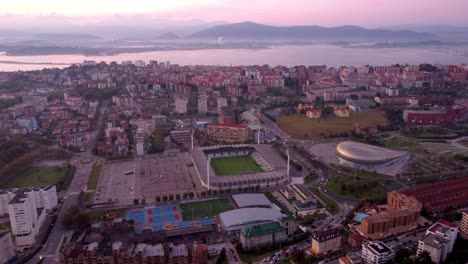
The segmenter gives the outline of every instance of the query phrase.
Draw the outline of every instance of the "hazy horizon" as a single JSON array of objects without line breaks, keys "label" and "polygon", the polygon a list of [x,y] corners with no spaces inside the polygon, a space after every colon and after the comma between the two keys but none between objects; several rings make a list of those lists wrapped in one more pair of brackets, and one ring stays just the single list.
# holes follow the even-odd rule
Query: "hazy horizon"
[{"label": "hazy horizon", "polygon": [[[120,25],[143,25],[147,22],[159,22],[173,26],[186,26],[191,25],[233,23],[248,21],[278,26],[299,25],[317,25],[329,27],[345,25],[356,25],[369,28],[395,26],[422,25],[445,25],[468,26],[468,17],[465,12],[468,8],[468,0],[414,0],[410,1],[400,0],[389,1],[378,0],[295,0],[287,2],[278,0],[252,0],[248,1],[220,0],[180,0],[176,1],[142,0],[127,1],[123,0],[113,1],[111,6],[108,1],[99,1],[85,0],[71,2],[67,1],[51,0],[36,1],[32,0],[20,0],[3,3],[0,18],[0,27],[21,28],[33,27],[56,28],[60,26],[84,26],[113,24]],[[160,25],[146,25],[156,27]]]}]

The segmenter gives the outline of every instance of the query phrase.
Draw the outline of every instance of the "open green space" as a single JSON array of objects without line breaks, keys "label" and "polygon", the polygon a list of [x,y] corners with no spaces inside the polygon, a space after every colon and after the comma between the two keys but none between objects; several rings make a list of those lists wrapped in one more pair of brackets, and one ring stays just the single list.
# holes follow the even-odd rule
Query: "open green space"
[{"label": "open green space", "polygon": [[332,167],[339,170],[349,174],[355,175],[360,177],[379,178],[389,178],[389,176],[375,172],[359,169],[346,166],[337,164],[331,164],[331,168]]},{"label": "open green space", "polygon": [[303,115],[287,116],[280,116],[276,117],[277,123],[280,127],[282,129],[292,137],[301,139],[316,138],[326,136],[332,134],[336,134],[353,131],[356,124],[361,128],[376,127],[379,125],[384,125],[388,123],[383,111],[377,110],[370,110],[372,111],[358,112],[352,112],[350,117],[334,117],[315,119],[310,119]]},{"label": "open green space", "polygon": [[401,136],[397,136],[399,137],[392,137],[381,141],[384,147],[401,150],[408,150],[417,152],[421,153],[424,152],[424,148],[419,145],[416,140],[407,137]]},{"label": "open green space", "polygon": [[214,200],[210,200],[180,204],[180,208],[182,212],[182,219],[185,221],[196,220],[194,219],[210,218],[216,216],[221,213],[233,209],[232,205],[228,199],[216,199]]},{"label": "open green space", "polygon": [[[23,172],[15,176],[10,178],[7,182],[2,185],[3,188],[13,188],[28,187],[46,185],[56,185],[65,181],[67,174],[68,169],[66,167],[58,166],[52,167],[31,167],[27,169]],[[73,175],[68,176],[73,178]]]},{"label": "open green space", "polygon": [[359,180],[352,178],[337,178],[329,181],[326,185],[328,190],[334,194],[342,197],[354,199],[363,199],[380,200],[385,199],[386,195],[384,188],[380,185],[378,181],[374,180],[365,180],[361,179]]},{"label": "open green space", "polygon": [[246,155],[246,156],[229,157],[217,158],[211,159],[211,165],[215,172],[217,176],[235,175],[247,172],[261,172],[263,171],[260,167],[250,156]]},{"label": "open green space", "polygon": [[337,203],[332,199],[324,194],[318,189],[314,187],[310,187],[309,189],[321,200],[325,203],[325,205],[329,211],[333,212],[337,212],[339,208]]},{"label": "open green space", "polygon": [[87,187],[88,190],[95,190],[97,186],[101,172],[102,166],[102,164],[95,162],[92,167],[88,180]]}]

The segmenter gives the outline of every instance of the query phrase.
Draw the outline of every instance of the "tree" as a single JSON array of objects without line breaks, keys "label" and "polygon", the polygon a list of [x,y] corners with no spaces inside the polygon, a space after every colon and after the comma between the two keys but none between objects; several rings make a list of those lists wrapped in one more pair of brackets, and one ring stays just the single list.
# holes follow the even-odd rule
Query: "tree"
[{"label": "tree", "polygon": [[133,201],[134,206],[135,205],[139,205],[139,200],[135,198]]},{"label": "tree", "polygon": [[399,248],[395,253],[394,262],[397,263],[403,263],[404,260],[409,258],[412,254],[412,253],[409,249],[405,248]]},{"label": "tree", "polygon": [[291,253],[291,259],[296,263],[304,263],[305,261],[305,254],[303,250],[296,250]]},{"label": "tree", "polygon": [[220,253],[220,255],[217,260],[216,263],[216,264],[220,264],[224,263],[224,262],[226,258],[226,252],[225,248],[223,248]]},{"label": "tree", "polygon": [[74,223],[78,229],[78,230],[83,231],[87,228],[88,228],[90,220],[88,214],[82,213],[78,213],[74,218]]},{"label": "tree", "polygon": [[159,127],[155,129],[152,135],[151,148],[150,146],[149,152],[150,154],[159,153],[163,152],[165,148],[164,139],[164,129]]}]

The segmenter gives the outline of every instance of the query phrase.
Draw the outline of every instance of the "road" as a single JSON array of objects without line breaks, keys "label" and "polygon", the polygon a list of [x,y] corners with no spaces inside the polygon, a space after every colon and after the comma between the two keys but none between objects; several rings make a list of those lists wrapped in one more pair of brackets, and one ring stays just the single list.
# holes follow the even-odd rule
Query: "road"
[{"label": "road", "polygon": [[[61,220],[71,206],[77,205],[79,193],[86,189],[89,174],[90,174],[93,162],[83,164],[80,162],[76,162],[76,171],[73,179],[69,187],[67,195],[65,197],[57,218],[57,222],[53,227],[47,241],[37,255],[26,263],[35,264],[42,258],[44,258],[44,263],[58,263],[58,255],[59,247],[63,234],[68,230],[61,224]],[[103,123],[102,121],[106,108],[102,108],[94,130],[91,134],[87,149],[85,152],[80,153],[79,158],[73,157],[78,160],[91,159],[95,159],[95,156],[92,152],[93,147],[100,129]]]}]

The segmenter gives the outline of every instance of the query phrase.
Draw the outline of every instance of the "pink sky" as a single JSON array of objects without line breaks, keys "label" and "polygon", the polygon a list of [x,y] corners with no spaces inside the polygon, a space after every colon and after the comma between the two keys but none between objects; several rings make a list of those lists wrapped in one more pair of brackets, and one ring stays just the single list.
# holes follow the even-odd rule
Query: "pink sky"
[{"label": "pink sky", "polygon": [[196,19],[207,21],[222,21],[231,22],[252,21],[271,24],[282,25],[313,24],[331,26],[349,24],[370,26],[408,24],[447,24],[468,25],[468,0],[288,0],[193,0],[111,0],[16,0],[3,2],[0,12],[25,15],[47,15],[52,13],[70,16],[85,16],[92,17],[119,14],[130,14],[141,13],[150,14],[163,19],[185,20]]}]

